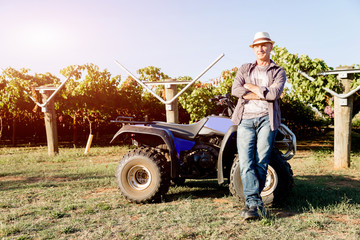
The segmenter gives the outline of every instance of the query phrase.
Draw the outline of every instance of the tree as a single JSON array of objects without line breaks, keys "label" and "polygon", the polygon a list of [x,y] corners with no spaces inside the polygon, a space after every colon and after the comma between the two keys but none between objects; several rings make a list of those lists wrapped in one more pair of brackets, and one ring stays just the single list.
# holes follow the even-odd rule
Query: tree
[{"label": "tree", "polygon": [[[73,73],[73,77],[68,82],[65,86],[65,88],[62,92],[62,96],[63,98],[58,106],[59,110],[66,115],[72,116],[74,125],[74,143],[76,143],[77,137],[77,130],[78,118],[84,123],[89,122],[90,135],[92,132],[93,122],[95,125],[95,129],[101,123],[109,122],[111,118],[116,111],[117,102],[119,93],[119,86],[121,78],[120,76],[111,77],[111,74],[105,69],[101,72],[98,66],[90,63],[88,64],[81,65],[77,71]],[[68,77],[76,66],[70,66],[61,70],[62,75]],[[84,70],[86,74],[83,80],[77,81],[81,79]]]},{"label": "tree", "polygon": [[30,94],[37,98],[34,88],[40,86],[48,84],[59,84],[59,79],[49,73],[43,74],[37,74],[33,75],[29,74],[30,70],[22,68],[24,69],[17,70],[12,68],[8,68],[3,71],[0,77],[0,100],[0,109],[1,115],[9,115],[12,119],[12,142],[14,146],[16,143],[16,134],[17,122],[22,122],[22,125],[26,125],[30,122],[40,118],[39,114],[32,111],[34,104],[29,97]]},{"label": "tree", "polygon": [[[149,120],[165,121],[166,119],[165,106],[155,97],[149,92],[141,87],[142,91],[142,101],[141,114],[143,117],[147,116]],[[170,78],[169,76],[162,72],[161,73],[161,69],[153,66],[149,66],[144,68],[137,70],[137,73],[141,76],[138,78],[142,81],[151,82],[162,82]],[[164,85],[158,85],[150,87],[155,91],[155,93],[164,99],[165,97],[165,90]]]},{"label": "tree", "polygon": [[132,77],[128,77],[120,86],[119,91],[119,100],[117,104],[117,110],[116,108],[117,115],[122,116],[133,117],[137,120],[142,120],[143,118],[141,111],[142,107],[142,96],[143,92],[142,88]]},{"label": "tree", "polygon": [[[149,92],[141,87],[137,82],[136,84],[138,85],[141,92],[141,110],[140,114],[143,119],[146,115],[149,120],[166,121],[166,117],[165,106],[155,97]],[[147,82],[161,82],[171,78],[160,70],[162,69],[153,66],[149,66],[136,71],[140,75],[139,80]],[[179,104],[179,123],[189,123],[189,115],[187,111]],[[160,84],[161,85],[155,85],[151,87],[154,92],[159,96],[165,99],[165,90],[164,85]],[[189,77],[179,77],[175,80],[180,81],[188,81],[192,79]],[[180,92],[184,85],[180,84],[176,86]]]},{"label": "tree", "polygon": [[[276,63],[284,68],[288,77],[288,81],[291,85],[291,90],[287,92],[290,98],[310,105],[322,112],[324,111],[326,106],[332,106],[333,104],[332,96],[322,88],[324,87],[334,90],[336,92],[341,92],[341,87],[339,82],[334,75],[320,76],[316,75],[320,72],[332,70],[322,59],[311,59],[309,56],[305,55],[292,54],[288,52],[286,48],[275,46],[274,49],[274,54],[272,58]],[[353,116],[354,115],[359,112],[360,104],[356,103],[360,96],[355,96]],[[306,73],[315,79],[315,82],[311,82],[299,73],[299,70]],[[353,83],[353,88],[360,85],[360,79],[357,74]]]},{"label": "tree", "polygon": [[137,73],[140,74],[140,75],[139,79],[145,81],[153,82],[160,81],[164,81],[165,79],[169,79],[169,76],[162,72],[161,73],[161,68],[158,68],[153,66],[150,66],[137,70]]},{"label": "tree", "polygon": [[222,72],[222,78],[215,81],[220,83],[216,86],[210,83],[202,83],[198,81],[186,91],[179,98],[181,105],[190,115],[191,122],[195,122],[211,114],[218,113],[223,110],[208,101],[216,95],[220,95],[228,93],[231,94],[231,87],[235,77],[238,68],[235,68],[231,70],[226,70]]}]

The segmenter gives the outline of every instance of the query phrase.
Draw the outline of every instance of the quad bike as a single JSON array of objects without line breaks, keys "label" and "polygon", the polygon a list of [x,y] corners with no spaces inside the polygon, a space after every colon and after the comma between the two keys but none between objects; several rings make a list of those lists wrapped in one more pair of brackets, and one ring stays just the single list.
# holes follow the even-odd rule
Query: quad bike
[{"label": "quad bike", "polygon": [[[133,144],[138,147],[130,151],[121,158],[116,171],[116,179],[119,190],[129,201],[139,203],[159,201],[167,192],[171,182],[178,184],[184,183],[185,179],[204,179],[217,178],[219,184],[223,183],[225,178],[228,179],[230,192],[241,200],[244,199],[236,144],[237,126],[233,124],[230,118],[235,107],[228,94],[214,97],[211,101],[225,107],[222,114],[208,116],[193,124],[178,124],[154,121],[148,122],[126,121],[117,121],[132,124],[123,125],[120,130],[116,133],[111,141],[123,137],[130,137]],[[279,203],[288,195],[293,186],[293,174],[290,166],[287,161],[293,157],[296,151],[296,136],[282,123],[279,129],[269,165],[265,188],[261,193],[264,203],[268,205]]]}]

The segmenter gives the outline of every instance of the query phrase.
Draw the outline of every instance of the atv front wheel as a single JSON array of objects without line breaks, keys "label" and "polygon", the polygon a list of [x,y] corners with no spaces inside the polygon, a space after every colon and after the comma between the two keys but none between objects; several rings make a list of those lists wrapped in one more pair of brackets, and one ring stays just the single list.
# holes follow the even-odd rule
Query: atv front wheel
[{"label": "atv front wheel", "polygon": [[170,182],[168,164],[164,155],[154,150],[147,148],[142,148],[130,151],[124,155],[122,159],[119,163],[115,174],[118,187],[120,191],[129,201],[139,203],[160,201],[162,195],[165,195],[169,188]]},{"label": "atv front wheel", "polygon": [[[284,199],[290,192],[294,184],[293,177],[293,173],[290,164],[283,159],[281,154],[278,149],[274,148],[271,157],[269,164],[267,173],[265,186],[261,194],[262,200],[265,205],[270,205],[281,204]],[[229,189],[233,196],[238,197],[242,201],[246,200],[243,191],[243,187],[240,175],[240,170],[238,157],[236,157],[233,163],[230,174],[230,178]]]}]

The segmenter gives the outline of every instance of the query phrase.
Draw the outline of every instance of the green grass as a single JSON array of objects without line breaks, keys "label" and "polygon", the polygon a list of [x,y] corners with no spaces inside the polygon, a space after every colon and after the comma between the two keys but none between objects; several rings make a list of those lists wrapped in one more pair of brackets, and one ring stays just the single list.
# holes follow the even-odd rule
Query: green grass
[{"label": "green grass", "polygon": [[352,153],[352,165],[350,169],[336,171],[332,169],[333,150],[326,148],[312,148],[304,150],[300,149],[294,159],[290,160],[294,173],[296,185],[291,195],[281,208],[270,208],[272,216],[259,221],[245,222],[240,218],[239,213],[243,205],[229,193],[227,184],[218,187],[217,180],[187,180],[184,186],[172,186],[161,203],[153,204],[135,204],[127,202],[117,190],[114,175],[117,164],[122,155],[128,150],[124,147],[93,147],[87,155],[83,154],[84,149],[69,148],[60,150],[60,154],[53,158],[47,157],[47,148],[0,148],[0,239],[360,239],[360,156],[358,152]]}]

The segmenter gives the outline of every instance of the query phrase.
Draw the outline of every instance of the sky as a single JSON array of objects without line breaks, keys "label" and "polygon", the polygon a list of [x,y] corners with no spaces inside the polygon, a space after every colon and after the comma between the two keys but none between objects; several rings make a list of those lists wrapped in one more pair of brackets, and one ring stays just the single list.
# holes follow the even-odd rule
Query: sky
[{"label": "sky", "polygon": [[255,60],[255,55],[250,47],[255,33],[261,31],[269,32],[276,45],[287,48],[289,52],[322,59],[331,67],[342,65],[360,64],[360,32],[358,28],[360,21],[360,0],[323,0],[281,1],[209,0],[49,0],[0,0],[0,73],[7,67],[31,69],[31,73],[44,73],[49,72],[63,80],[60,70],[70,65],[92,63],[99,66],[101,70],[106,69],[114,76],[120,74],[123,80],[129,75],[116,64],[115,59],[135,75],[138,69],[150,66],[160,67],[162,72],[173,78],[184,76],[196,77],[222,54],[226,55],[199,80],[206,81],[219,77],[223,71]]}]

